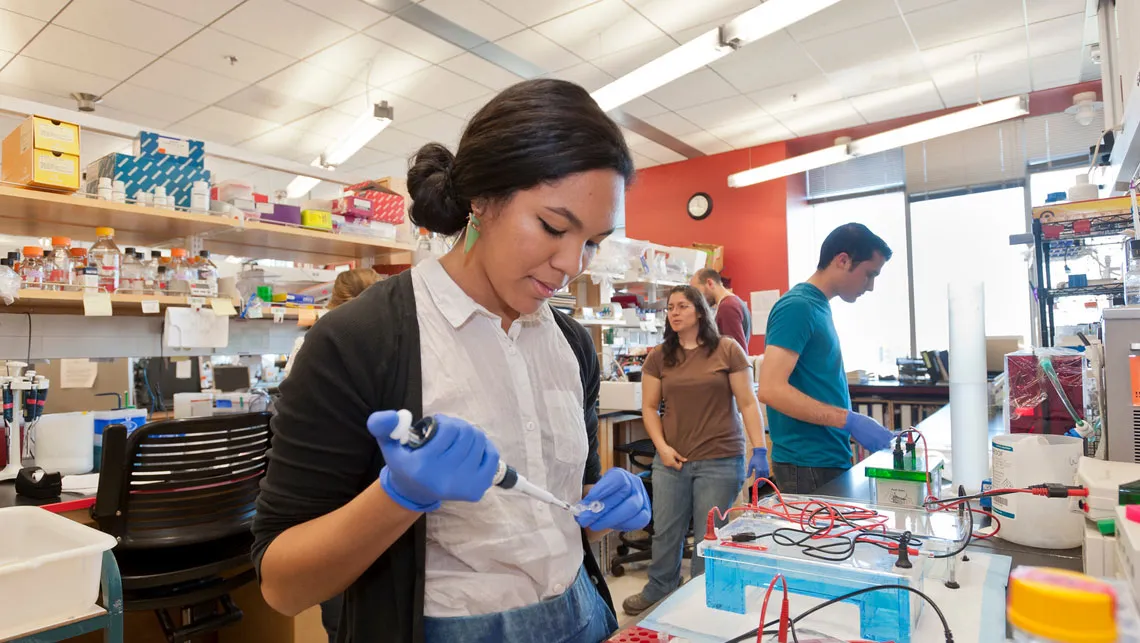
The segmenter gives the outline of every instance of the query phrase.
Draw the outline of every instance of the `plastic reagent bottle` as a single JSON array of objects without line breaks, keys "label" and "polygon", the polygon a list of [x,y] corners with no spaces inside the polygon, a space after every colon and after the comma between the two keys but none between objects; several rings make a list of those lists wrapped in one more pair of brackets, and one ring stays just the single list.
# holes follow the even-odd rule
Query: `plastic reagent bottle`
[{"label": "plastic reagent bottle", "polygon": [[24,258],[21,264],[20,274],[23,284],[23,288],[34,289],[42,289],[44,285],[44,273],[43,250],[40,246],[24,246],[23,253]]},{"label": "plastic reagent bottle", "polygon": [[170,251],[172,260],[168,274],[168,289],[170,293],[185,294],[190,294],[190,284],[196,277],[186,258],[188,253],[186,249],[182,248],[175,248]]},{"label": "plastic reagent bottle", "polygon": [[70,253],[71,240],[67,237],[55,236],[51,238],[53,248],[50,256],[45,262],[45,289],[57,291],[66,290],[71,280],[72,264]]},{"label": "plastic reagent bottle", "polygon": [[109,227],[100,227],[95,230],[98,238],[88,253],[88,265],[93,265],[97,268],[99,279],[99,289],[110,293],[118,290],[121,274],[122,253],[114,241],[114,229]]},{"label": "plastic reagent bottle", "polygon": [[137,294],[142,292],[143,274],[143,268],[137,257],[137,254],[132,246],[125,249],[122,261],[119,292]]}]

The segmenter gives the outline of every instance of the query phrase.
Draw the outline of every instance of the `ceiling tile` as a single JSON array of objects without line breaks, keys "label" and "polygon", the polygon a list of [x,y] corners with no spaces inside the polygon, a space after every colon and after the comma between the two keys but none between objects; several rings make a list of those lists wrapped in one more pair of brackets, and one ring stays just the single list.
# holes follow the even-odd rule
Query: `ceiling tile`
[{"label": "ceiling tile", "polygon": [[408,170],[408,158],[404,156],[397,156],[391,160],[366,168],[362,171],[366,172],[368,176],[375,178],[393,177],[402,179],[406,177]]},{"label": "ceiling tile", "polygon": [[648,98],[642,96],[624,104],[619,109],[629,115],[640,119],[644,119],[661,114],[669,110]]},{"label": "ceiling tile", "polygon": [[525,25],[515,20],[511,16],[480,0],[421,0],[420,5],[427,9],[487,40],[493,41],[524,29]]},{"label": "ceiling tile", "polygon": [[708,68],[702,68],[678,79],[648,94],[650,98],[670,109],[677,110],[705,103],[732,96],[738,93],[736,89],[721,77]]},{"label": "ceiling tile", "polygon": [[291,158],[295,155],[300,155],[307,160],[300,162],[309,162],[318,157],[334,140],[330,137],[323,137],[301,130],[295,125],[288,125],[271,130],[266,133],[243,142],[239,147],[261,153],[287,158]]},{"label": "ceiling tile", "polygon": [[578,64],[583,61],[577,56],[534,30],[524,30],[502,39],[498,40],[495,44],[544,70],[555,71]]},{"label": "ceiling tile", "polygon": [[940,110],[944,107],[932,80],[916,84],[854,97],[850,99],[852,106],[869,122],[884,121],[906,116]]},{"label": "ceiling tile", "polygon": [[371,87],[366,94],[362,93],[331,106],[336,111],[354,118],[367,111],[371,106],[382,101],[387,101],[394,110],[394,119],[397,124],[402,121],[414,120],[437,110],[390,91],[375,87]]},{"label": "ceiling tile", "polygon": [[1022,59],[999,66],[989,66],[981,68],[979,80],[975,80],[972,63],[956,67],[950,66],[932,71],[932,75],[945,104],[949,107],[975,103],[979,98],[984,101],[1029,92],[1031,85],[1031,80],[1028,59]]},{"label": "ceiling tile", "polygon": [[438,63],[463,53],[464,50],[448,42],[412,25],[397,17],[391,17],[364,31],[369,35],[402,50],[434,63]]},{"label": "ceiling tile", "polygon": [[694,107],[680,110],[679,114],[690,122],[707,130],[739,121],[755,119],[766,115],[763,110],[745,96],[738,95],[707,103]]},{"label": "ceiling tile", "polygon": [[906,14],[905,18],[920,49],[928,49],[961,41],[987,34],[999,32],[1024,26],[1022,3],[1013,1],[995,2],[991,0],[953,0]]},{"label": "ceiling tile", "polygon": [[506,14],[530,26],[553,19],[591,4],[597,0],[545,0],[538,2],[531,0],[485,0],[491,5]]},{"label": "ceiling tile", "polygon": [[[308,134],[330,142],[335,139],[346,134],[354,123],[359,113],[351,114],[329,108],[292,123],[287,126],[295,131],[295,135]],[[320,146],[321,151],[328,144]],[[267,134],[262,139],[271,135]]]},{"label": "ceiling tile", "polygon": [[453,116],[458,117],[466,121],[471,119],[475,114],[480,109],[490,101],[496,94],[492,92],[455,106],[450,107],[443,111]]},{"label": "ceiling tile", "polygon": [[627,2],[661,29],[672,35],[676,35],[680,32],[712,22],[719,22],[753,8],[759,4],[756,0],[704,0],[700,2],[678,2],[674,0],[629,0]]},{"label": "ceiling tile", "polygon": [[[710,67],[720,74],[741,92],[749,92],[790,83],[807,76],[819,74],[819,68],[806,53],[801,45],[796,42],[785,32],[781,31],[751,44],[711,64]],[[779,61],[778,65],[772,62]]]},{"label": "ceiling tile", "polygon": [[902,19],[898,17],[844,30],[840,33],[808,41],[802,43],[805,50],[825,73],[829,73],[891,58],[915,53],[914,43]]},{"label": "ceiling tile", "polygon": [[134,84],[207,103],[212,103],[238,91],[245,86],[242,82],[163,58],[160,58],[134,76],[130,81]]},{"label": "ceiling tile", "polygon": [[366,167],[375,165],[392,160],[395,155],[367,148],[362,148],[340,166],[336,169],[348,172],[356,172]]},{"label": "ceiling tile", "polygon": [[586,60],[592,60],[659,37],[663,33],[656,26],[621,0],[601,0],[574,12],[554,19],[536,27],[537,31]]},{"label": "ceiling tile", "polygon": [[469,52],[443,62],[441,66],[466,78],[494,90],[502,90],[523,80],[523,78]]},{"label": "ceiling tile", "polygon": [[897,0],[900,9],[905,14],[920,10],[955,1],[956,0]]},{"label": "ceiling tile", "polygon": [[796,40],[803,42],[831,35],[891,18],[899,18],[900,14],[894,0],[843,0],[788,27],[788,31]]},{"label": "ceiling tile", "polygon": [[417,151],[423,145],[431,141],[426,138],[408,133],[393,127],[389,127],[383,131],[367,145],[368,148],[388,153],[404,159],[408,158]]},{"label": "ceiling tile", "polygon": [[687,158],[653,141],[647,140],[631,147],[631,151],[654,160],[660,163],[669,163],[683,161]]},{"label": "ceiling tile", "polygon": [[[16,85],[6,82],[0,76],[0,95],[33,101],[66,109],[74,110],[76,105],[74,100],[61,94],[48,93]],[[10,119],[16,118],[13,127],[24,119],[8,115],[0,119],[0,123],[5,123]],[[4,127],[3,131],[11,131],[12,127]]]},{"label": "ceiling tile", "polygon": [[361,92],[363,85],[351,79],[326,70],[304,61],[301,61],[258,83],[258,85],[286,95],[305,100],[324,106],[335,104]]},{"label": "ceiling tile", "polygon": [[672,136],[677,137],[694,133],[701,131],[700,127],[674,112],[665,112],[665,113],[645,119],[649,124],[666,133]]},{"label": "ceiling tile", "polygon": [[121,80],[126,78],[154,59],[153,55],[91,36],[53,25],[48,25],[21,53],[32,58],[87,72]]},{"label": "ceiling tile", "polygon": [[889,57],[833,72],[827,75],[831,85],[845,96],[851,96],[886,90],[930,80],[930,74],[924,66],[922,57],[917,53],[912,52]]},{"label": "ceiling tile", "polygon": [[790,139],[796,137],[791,131],[771,117],[765,116],[755,119],[738,121],[708,130],[712,135],[737,149],[755,146]]},{"label": "ceiling tile", "polygon": [[370,73],[367,81],[373,85],[382,85],[429,67],[431,63],[363,34],[357,34],[311,57],[306,61],[311,64],[337,74],[363,81],[366,73]]},{"label": "ceiling tile", "polygon": [[778,114],[841,100],[845,95],[831,83],[827,77],[821,74],[817,74],[798,81],[748,94],[748,98],[758,105],[769,114]]},{"label": "ceiling tile", "polygon": [[487,88],[440,67],[431,67],[389,84],[385,88],[436,109],[444,109],[473,99],[486,93]]},{"label": "ceiling tile", "polygon": [[1086,19],[1084,15],[1079,13],[1068,16],[1030,24],[1028,28],[1029,48],[1029,54],[1034,58],[1071,50],[1081,48],[1084,42],[1084,27]]},{"label": "ceiling tile", "polygon": [[[116,84],[115,80],[33,59],[20,55],[13,58],[0,72],[0,83],[13,85],[60,97],[67,97],[73,92],[85,92],[101,95]],[[68,97],[66,101],[73,107],[75,102]]]},{"label": "ceiling tile", "polygon": [[[0,0],[0,9],[8,10],[24,16],[32,17],[42,21],[49,21],[66,5],[69,0]],[[5,21],[8,17],[1,16]]]},{"label": "ceiling tile", "polygon": [[213,106],[211,106],[171,126],[175,131],[225,145],[231,145],[260,135],[277,127],[276,123]]},{"label": "ceiling tile", "polygon": [[[286,67],[294,61],[292,57],[249,42],[243,38],[235,37],[208,27],[198,33],[166,55],[166,58],[215,73],[226,77],[251,82],[256,82]],[[232,56],[237,59],[237,63],[231,63],[227,56]]]},{"label": "ceiling tile", "polygon": [[662,35],[661,36],[598,58],[593,61],[594,65],[613,76],[620,77],[678,47],[677,43],[670,36]]},{"label": "ceiling tile", "polygon": [[239,4],[244,0],[137,0],[138,2],[193,21],[202,24],[208,24]]},{"label": "ceiling tile", "polygon": [[660,163],[641,154],[631,151],[631,156],[634,162],[635,169],[643,169],[659,165]]},{"label": "ceiling tile", "polygon": [[649,139],[626,128],[620,128],[624,138],[628,146],[633,146],[648,141]]},{"label": "ceiling tile", "polygon": [[694,133],[678,137],[683,142],[696,148],[706,154],[717,154],[729,151],[733,149],[733,147],[709,132],[703,130]]},{"label": "ceiling tile", "polygon": [[613,77],[587,62],[545,75],[548,77],[561,79],[573,82],[583,87],[588,91],[592,92],[613,81]]},{"label": "ceiling tile", "polygon": [[805,109],[786,112],[777,117],[782,124],[800,137],[865,124],[865,120],[846,100]]},{"label": "ceiling tile", "polygon": [[388,14],[362,0],[289,0],[290,2],[311,10],[352,29],[358,31],[366,28],[386,18]]},{"label": "ceiling tile", "polygon": [[218,106],[239,113],[277,123],[289,123],[319,111],[322,107],[297,98],[288,96],[257,85],[253,85],[242,90],[217,103]]},{"label": "ceiling tile", "polygon": [[124,83],[117,86],[103,97],[103,101],[98,105],[97,110],[100,114],[107,107],[118,110],[164,120],[167,124],[180,120],[205,107],[206,103],[192,100],[188,98],[150,89],[131,83]]},{"label": "ceiling tile", "polygon": [[0,9],[0,50],[11,52],[17,52],[33,39],[45,25],[44,21]]},{"label": "ceiling tile", "polygon": [[443,112],[436,112],[430,115],[412,121],[399,123],[398,128],[405,132],[427,139],[443,143],[451,148],[455,149],[466,125],[465,120]]},{"label": "ceiling tile", "polygon": [[1034,0],[1025,4],[1029,23],[1037,22],[1074,14],[1084,15],[1088,0]]},{"label": "ceiling tile", "polygon": [[1000,67],[1027,58],[1028,50],[1026,31],[1023,26],[1007,30],[983,35],[949,44],[922,50],[921,55],[926,66],[932,70],[950,66],[968,67],[972,78],[975,55],[979,55],[978,64],[980,69]]},{"label": "ceiling tile", "polygon": [[15,56],[15,53],[0,50],[0,70],[5,65]]},{"label": "ceiling tile", "polygon": [[308,56],[351,35],[352,30],[313,12],[283,0],[248,0],[212,25],[223,32],[246,39],[279,52],[294,56]]},{"label": "ceiling tile", "polygon": [[1082,67],[1085,57],[1084,48],[1065,52],[1061,52],[1032,59],[1031,64],[1032,91],[1036,91],[1078,83],[1081,79]]},{"label": "ceiling tile", "polygon": [[117,43],[127,43],[133,48],[156,54],[161,54],[171,49],[201,28],[198,24],[130,0],[85,0],[71,3],[54,19],[53,24]]}]

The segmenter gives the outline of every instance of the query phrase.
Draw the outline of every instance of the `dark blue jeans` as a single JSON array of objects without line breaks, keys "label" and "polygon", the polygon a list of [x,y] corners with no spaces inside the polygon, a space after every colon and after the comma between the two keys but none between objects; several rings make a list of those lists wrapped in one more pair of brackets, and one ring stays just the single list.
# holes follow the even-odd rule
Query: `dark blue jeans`
[{"label": "dark blue jeans", "polygon": [[[662,599],[680,585],[684,540],[691,524],[696,538],[703,538],[709,512],[714,506],[726,511],[732,506],[745,481],[745,462],[743,456],[685,462],[680,471],[663,466],[659,457],[654,458],[652,473],[653,501],[653,521],[652,558],[648,572],[649,582],[642,591],[642,597],[654,602]],[[704,559],[694,554],[691,563],[692,577],[703,574]]]},{"label": "dark blue jeans", "polygon": [[840,468],[814,467],[802,467],[797,465],[773,462],[772,471],[776,485],[782,493],[795,494],[813,494],[817,489],[846,472],[848,469]]}]

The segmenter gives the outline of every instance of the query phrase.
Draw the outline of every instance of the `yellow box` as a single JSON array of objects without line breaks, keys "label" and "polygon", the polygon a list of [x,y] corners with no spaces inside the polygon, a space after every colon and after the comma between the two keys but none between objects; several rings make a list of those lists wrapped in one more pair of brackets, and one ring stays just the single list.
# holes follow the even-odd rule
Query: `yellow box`
[{"label": "yellow box", "polygon": [[7,182],[31,186],[53,188],[70,191],[78,190],[80,181],[79,155],[70,154],[28,147],[22,147],[20,130],[18,129],[4,139],[2,147],[2,162],[0,162],[0,180]]},{"label": "yellow box", "polygon": [[328,230],[332,230],[332,217],[331,212],[318,210],[302,210],[301,215],[301,220],[302,226],[307,227]]},{"label": "yellow box", "polygon": [[50,119],[40,116],[28,116],[13,133],[18,132],[21,140],[21,149],[33,148],[66,154],[80,156],[80,129],[79,125],[64,121]]}]

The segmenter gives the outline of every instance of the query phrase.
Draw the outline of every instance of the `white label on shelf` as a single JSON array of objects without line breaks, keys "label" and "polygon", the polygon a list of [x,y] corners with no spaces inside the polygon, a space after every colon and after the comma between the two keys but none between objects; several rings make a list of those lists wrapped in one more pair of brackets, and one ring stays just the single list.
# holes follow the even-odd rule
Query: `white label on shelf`
[{"label": "white label on shelf", "polygon": [[156,300],[144,300],[141,302],[142,312],[145,314],[156,314],[160,312],[160,303]]},{"label": "white label on shelf", "polygon": [[187,302],[190,308],[195,310],[199,310],[206,305],[206,299],[203,297],[192,296],[187,298]]},{"label": "white label on shelf", "polygon": [[[285,315],[285,309],[281,307],[274,307],[273,310],[273,323],[278,324],[284,323]],[[260,313],[259,311],[258,317],[260,317]]]},{"label": "white label on shelf", "polygon": [[231,300],[227,298],[210,298],[210,304],[215,313],[220,316],[233,316],[237,314],[237,312]]},{"label": "white label on shelf", "polygon": [[95,292],[93,293],[85,293],[83,297],[84,316],[112,316],[112,307],[110,294],[105,292]]}]

